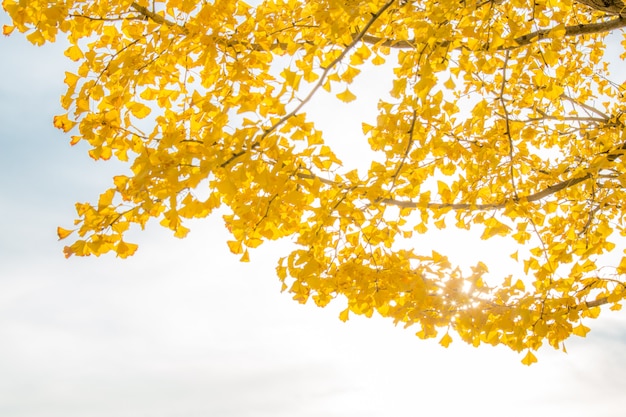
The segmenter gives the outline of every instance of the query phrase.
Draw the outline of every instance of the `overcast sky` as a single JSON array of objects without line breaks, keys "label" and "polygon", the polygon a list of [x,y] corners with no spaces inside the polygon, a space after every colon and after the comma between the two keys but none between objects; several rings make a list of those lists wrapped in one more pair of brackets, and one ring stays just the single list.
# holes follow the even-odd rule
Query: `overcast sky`
[{"label": "overcast sky", "polygon": [[[337,319],[341,304],[324,309],[300,305],[281,292],[273,268],[284,247],[269,244],[252,253],[252,263],[242,264],[227,251],[226,236],[219,217],[193,222],[189,238],[180,241],[156,226],[132,237],[141,245],[135,257],[124,261],[113,257],[64,259],[55,231],[58,225],[71,226],[75,201],[93,201],[123,167],[112,163],[96,163],[87,158],[84,146],[69,147],[69,138],[52,127],[52,116],[61,113],[59,97],[63,92],[63,72],[70,68],[59,47],[34,48],[18,34],[0,39],[0,298],[0,415],[15,417],[69,417],[322,416],[353,417],[407,415],[510,417],[534,415],[623,417],[626,404],[626,322],[624,314],[607,312],[598,321],[586,322],[593,329],[586,339],[574,338],[567,343],[569,354],[545,350],[538,352],[539,363],[527,368],[520,363],[521,356],[504,348],[472,348],[455,341],[447,351],[432,341],[426,342],[385,320],[353,318],[345,324]],[[8,21],[0,11],[0,25]]]}]

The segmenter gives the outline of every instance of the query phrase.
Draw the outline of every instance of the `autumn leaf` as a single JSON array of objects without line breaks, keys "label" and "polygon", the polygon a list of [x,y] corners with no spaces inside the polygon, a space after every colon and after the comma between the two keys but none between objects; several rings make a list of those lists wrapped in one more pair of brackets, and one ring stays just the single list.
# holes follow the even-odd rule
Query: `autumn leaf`
[{"label": "autumn leaf", "polygon": [[[46,39],[45,38],[40,30],[35,30],[25,37],[31,42],[31,43],[37,46],[40,46],[44,44]],[[3,31],[4,33],[4,29],[3,27]]]},{"label": "autumn leaf", "polygon": [[151,113],[151,109],[147,106],[141,103],[137,102],[132,102],[129,104],[129,108],[133,115],[138,118],[141,119],[145,118],[147,116]]},{"label": "autumn leaf", "polygon": [[451,336],[447,333],[440,339],[439,344],[446,348],[448,347],[453,340]]},{"label": "autumn leaf", "polygon": [[67,114],[62,115],[54,116],[53,121],[54,126],[59,129],[63,130],[65,132],[69,132],[76,124],[76,122],[74,122],[68,119]]},{"label": "autumn leaf", "polygon": [[138,247],[138,245],[121,241],[117,244],[116,251],[117,255],[121,258],[127,258],[128,256],[132,256],[136,251]]},{"label": "autumn leaf", "polygon": [[356,100],[356,96],[353,94],[346,88],[343,92],[336,95],[340,100],[347,103]]},{"label": "autumn leaf", "polygon": [[347,309],[341,311],[339,315],[339,319],[344,322],[346,322],[349,318],[349,308],[345,308]]},{"label": "autumn leaf", "polygon": [[577,325],[579,326],[574,327],[572,331],[574,335],[576,335],[580,337],[586,337],[587,333],[591,330],[589,328],[581,324]]},{"label": "autumn leaf", "polygon": [[67,49],[66,50],[64,54],[73,61],[79,61],[82,57],[83,59],[84,55],[81,49],[76,45],[72,45]]},{"label": "autumn leaf", "polygon": [[525,365],[529,366],[537,362],[537,359],[535,355],[529,350],[525,356],[522,360],[522,363]]},{"label": "autumn leaf", "polygon": [[65,229],[61,227],[57,227],[57,235],[59,240],[63,240],[64,239],[74,232],[74,230],[71,230]]},{"label": "autumn leaf", "polygon": [[231,252],[235,254],[240,254],[243,252],[243,248],[241,242],[237,241],[228,241],[227,244]]}]

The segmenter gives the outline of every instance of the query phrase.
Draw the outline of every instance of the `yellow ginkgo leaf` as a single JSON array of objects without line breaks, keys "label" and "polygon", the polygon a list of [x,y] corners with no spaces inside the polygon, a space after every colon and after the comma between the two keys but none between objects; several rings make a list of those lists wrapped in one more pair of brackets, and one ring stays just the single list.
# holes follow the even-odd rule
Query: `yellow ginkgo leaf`
[{"label": "yellow ginkgo leaf", "polygon": [[242,243],[239,241],[227,241],[227,244],[231,252],[235,254],[241,254],[243,251]]},{"label": "yellow ginkgo leaf", "polygon": [[339,315],[339,319],[344,322],[346,322],[349,318],[349,308],[345,308],[347,309],[341,311]]},{"label": "yellow ginkgo leaf", "polygon": [[453,340],[451,336],[447,333],[440,339],[439,344],[446,348],[448,347]]},{"label": "yellow ginkgo leaf", "polygon": [[60,240],[64,239],[72,233],[73,233],[74,230],[71,230],[65,229],[61,227],[57,227],[57,235],[59,239]]},{"label": "yellow ginkgo leaf", "polygon": [[116,248],[116,252],[118,257],[122,258],[126,258],[133,255],[136,251],[138,247],[138,245],[121,241],[117,244]]},{"label": "yellow ginkgo leaf", "polygon": [[590,328],[581,324],[579,324],[579,325],[573,328],[572,331],[573,334],[584,338],[590,330]]},{"label": "yellow ginkgo leaf", "polygon": [[41,31],[39,30],[35,30],[25,37],[33,44],[37,46],[40,46],[44,44],[46,40]]},{"label": "yellow ginkgo leaf", "polygon": [[532,364],[537,362],[537,359],[533,353],[529,350],[525,356],[522,360],[521,362],[525,365],[529,366]]},{"label": "yellow ginkgo leaf", "polygon": [[134,102],[130,103],[129,108],[132,114],[136,117],[140,119],[142,119],[149,115],[151,111],[151,109],[147,106],[141,103],[137,102]]},{"label": "yellow ginkgo leaf", "polygon": [[350,92],[348,88],[346,88],[345,91],[336,95],[340,100],[347,103],[355,100],[356,98],[356,96],[352,93]]},{"label": "yellow ginkgo leaf", "polygon": [[176,228],[175,231],[174,236],[178,238],[182,238],[186,237],[190,230],[190,229],[186,227],[179,224]]},{"label": "yellow ginkgo leaf", "polygon": [[7,36],[11,34],[15,28],[15,26],[5,25],[3,25],[3,31],[2,29],[3,35]]},{"label": "yellow ginkgo leaf", "polygon": [[66,49],[67,50],[63,53],[74,62],[78,61],[82,58],[84,57],[83,53],[79,47],[75,45],[73,45]]},{"label": "yellow ginkgo leaf", "polygon": [[62,131],[67,132],[69,131],[75,126],[76,122],[71,121],[67,116],[67,114],[62,114],[64,115],[60,115],[54,116],[53,121],[54,126],[59,129],[64,130]]}]

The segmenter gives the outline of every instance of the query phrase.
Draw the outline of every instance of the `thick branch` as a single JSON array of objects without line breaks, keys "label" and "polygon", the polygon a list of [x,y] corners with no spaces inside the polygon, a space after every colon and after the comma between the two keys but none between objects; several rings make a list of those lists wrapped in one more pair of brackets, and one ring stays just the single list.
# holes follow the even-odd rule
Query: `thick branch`
[{"label": "thick branch", "polygon": [[462,203],[427,203],[425,207],[424,204],[411,201],[405,201],[394,199],[386,199],[382,200],[383,203],[403,208],[422,208],[441,209],[464,210],[483,210],[504,209],[510,202],[523,201],[534,202],[567,188],[574,186],[592,177],[589,173],[585,175],[569,179],[548,187],[543,190],[525,197],[521,197],[517,200],[513,199],[499,203],[482,204]]},{"label": "thick branch", "polygon": [[[389,198],[378,200],[382,203],[403,208],[419,208],[440,209],[463,210],[488,210],[503,209],[512,202],[522,202],[520,201],[535,202],[541,200],[546,197],[568,188],[572,187],[588,179],[592,178],[592,174],[588,174],[563,181],[548,187],[531,195],[514,198],[497,203],[482,204],[468,203],[421,203],[412,201],[400,200]],[[346,184],[341,183],[323,178],[310,172],[305,173],[300,172],[295,175],[301,179],[318,180],[324,184],[332,187],[347,188]]]},{"label": "thick branch", "polygon": [[[611,20],[589,24],[583,24],[571,26],[567,26],[565,34],[566,37],[609,32],[626,26],[626,20],[622,17],[618,17]],[[552,29],[544,29],[516,38],[515,40],[519,47],[530,44],[535,39],[540,40],[546,38],[546,37]]]},{"label": "thick branch", "polygon": [[[568,26],[564,29],[566,37],[609,32],[616,29],[626,27],[626,10],[620,16],[613,19],[597,23]],[[406,40],[386,39],[361,33],[354,34],[354,40],[360,40],[366,43],[386,47],[397,49],[410,49],[415,47],[416,42],[414,39]],[[184,27],[174,22],[169,20],[145,7],[134,2],[130,5],[135,11],[157,23],[169,26],[175,26],[185,31]],[[500,49],[512,49],[530,44],[535,40],[541,40],[546,38],[551,29],[543,29],[519,37],[515,39],[516,45],[512,46],[501,47]],[[602,8],[591,6],[590,3],[596,3],[596,0],[579,1],[597,10],[607,11]],[[287,45],[281,43],[272,44],[270,48],[286,49]],[[253,50],[263,50],[262,46],[255,44],[248,44],[247,47]],[[615,9],[617,2],[613,0],[602,1],[603,4],[609,2],[611,8]],[[448,47],[451,41],[442,41],[436,45],[440,47]],[[232,42],[225,41],[226,46],[235,46]],[[620,14],[613,11],[612,14]]]},{"label": "thick branch", "polygon": [[584,304],[586,308],[591,308],[600,306],[608,303],[608,298],[606,297],[600,297],[592,301],[585,302]]},{"label": "thick branch", "polygon": [[626,17],[626,5],[620,0],[576,0],[577,3],[583,4],[593,9],[604,12],[609,14],[620,15],[623,17]]},{"label": "thick branch", "polygon": [[[626,27],[626,18],[620,17],[598,23],[574,25],[565,27],[565,35],[566,37],[609,32],[616,29]],[[416,41],[413,39],[406,40],[384,39],[376,36],[366,35],[362,40],[367,43],[397,49],[411,49],[415,47]],[[544,40],[552,29],[543,29],[515,38],[516,45],[512,46],[504,46],[498,49],[513,49],[530,44],[534,40]],[[442,41],[436,45],[444,48],[450,45],[450,41]]]},{"label": "thick branch", "polygon": [[166,19],[162,16],[149,10],[149,9],[134,2],[131,5],[132,8],[141,14],[159,24],[163,24],[169,26],[180,26],[176,24],[176,23]]}]

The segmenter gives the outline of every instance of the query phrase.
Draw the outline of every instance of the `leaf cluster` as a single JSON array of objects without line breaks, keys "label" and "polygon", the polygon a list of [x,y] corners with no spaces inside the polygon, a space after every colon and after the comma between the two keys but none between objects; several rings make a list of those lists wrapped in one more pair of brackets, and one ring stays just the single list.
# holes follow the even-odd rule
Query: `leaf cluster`
[{"label": "leaf cluster", "polygon": [[[297,248],[278,262],[277,273],[284,286],[299,303],[311,300],[321,307],[340,296],[348,301],[339,318],[347,320],[350,313],[371,316],[374,312],[416,329],[418,337],[429,338],[445,332],[439,343],[448,346],[454,333],[469,344],[501,344],[526,353],[523,363],[536,361],[532,352],[545,343],[563,350],[566,337],[588,333],[581,319],[596,318],[603,303],[619,310],[625,291],[626,256],[603,269],[603,259],[617,247],[611,239],[626,234],[623,205],[626,200],[624,85],[611,82],[605,55],[607,33],[626,25],[621,17],[569,0],[456,1],[334,0],[268,0],[253,6],[243,1],[160,0],[28,1],[4,0],[3,6],[14,22],[3,33],[19,30],[35,45],[52,42],[63,32],[71,43],[64,54],[79,65],[76,73],[66,73],[67,93],[60,99],[65,112],[54,119],[55,126],[72,134],[70,143],[87,142],[93,159],[116,159],[129,163],[129,174],[117,176],[96,203],[77,203],[78,218],[72,230],[59,228],[59,237],[79,236],[65,248],[66,256],[98,255],[112,251],[122,258],[133,254],[138,246],[123,240],[129,228],[156,219],[180,238],[186,235],[185,219],[206,217],[220,207],[228,209],[224,220],[233,237],[227,246],[247,262],[250,250],[265,242],[290,236]],[[351,86],[368,66],[385,64],[393,70],[390,94],[379,99],[377,121],[363,124],[363,137],[381,159],[369,161],[365,171],[344,164],[305,110],[316,95],[331,93],[344,103],[359,100]],[[517,276],[489,277],[487,265],[479,261],[469,270],[454,265],[445,254],[420,249],[426,232],[447,227],[482,230],[482,239],[507,238],[520,249],[511,255],[524,270]]]}]

